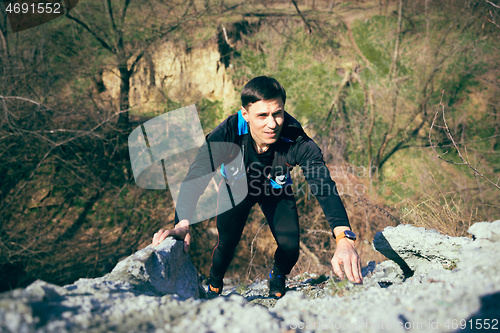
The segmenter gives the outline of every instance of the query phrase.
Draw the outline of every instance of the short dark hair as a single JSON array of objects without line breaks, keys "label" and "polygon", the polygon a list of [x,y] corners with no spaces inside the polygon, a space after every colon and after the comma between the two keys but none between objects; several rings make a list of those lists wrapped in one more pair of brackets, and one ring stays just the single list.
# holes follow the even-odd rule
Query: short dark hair
[{"label": "short dark hair", "polygon": [[282,85],[275,79],[265,76],[260,76],[254,78],[247,83],[244,87],[241,93],[241,101],[244,108],[253,103],[263,100],[268,100],[278,98],[280,97],[285,105],[286,99],[286,92]]}]

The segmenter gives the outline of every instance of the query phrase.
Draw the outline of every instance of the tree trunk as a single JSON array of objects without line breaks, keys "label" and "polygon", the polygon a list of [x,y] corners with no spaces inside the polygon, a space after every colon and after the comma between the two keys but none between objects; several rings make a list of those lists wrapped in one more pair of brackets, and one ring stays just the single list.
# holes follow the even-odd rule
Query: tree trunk
[{"label": "tree trunk", "polygon": [[397,27],[395,46],[393,59],[390,70],[389,75],[389,81],[393,75],[395,79],[396,77],[397,79],[397,70],[398,66],[397,65],[399,54],[399,48],[401,31],[402,17],[403,0],[399,0],[398,20]]},{"label": "tree trunk", "polygon": [[7,25],[7,16],[8,15],[4,14],[3,22],[0,22],[0,41],[3,48],[4,49],[2,53],[3,53],[2,57],[4,58],[4,63],[7,64],[9,60],[9,54],[8,45],[7,34],[8,30]]},{"label": "tree trunk", "polygon": [[130,104],[129,100],[130,84],[131,73],[128,69],[126,60],[120,62],[119,66],[120,80],[119,107],[120,114],[119,115],[118,124],[124,127],[128,126],[129,118],[129,112]]},{"label": "tree trunk", "polygon": [[369,93],[369,100],[370,108],[369,106],[370,114],[370,122],[369,127],[367,133],[367,144],[369,168],[369,173],[370,183],[371,185],[373,174],[372,175],[373,157],[373,147],[372,138],[375,121],[375,103],[373,91],[371,87],[370,86]]},{"label": "tree trunk", "polygon": [[388,77],[390,81],[394,76],[393,83],[392,81],[394,95],[392,103],[392,107],[393,111],[390,122],[389,128],[384,134],[383,138],[382,143],[378,151],[376,159],[374,165],[379,168],[381,167],[382,163],[383,155],[388,144],[394,137],[392,132],[396,121],[397,113],[397,104],[399,92],[397,80],[398,74],[398,69],[399,47],[401,35],[403,0],[399,0],[398,21],[394,54],[393,59]]}]

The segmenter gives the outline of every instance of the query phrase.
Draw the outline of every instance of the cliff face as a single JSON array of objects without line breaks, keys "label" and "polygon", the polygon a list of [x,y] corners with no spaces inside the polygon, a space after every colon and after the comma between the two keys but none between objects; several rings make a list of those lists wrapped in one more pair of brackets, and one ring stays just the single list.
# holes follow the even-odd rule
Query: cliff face
[{"label": "cliff face", "polygon": [[[131,80],[130,95],[130,104],[138,113],[153,112],[164,113],[165,101],[170,100],[181,102],[186,105],[195,103],[202,98],[207,98],[211,100],[223,100],[223,105],[225,110],[236,102],[239,96],[232,82],[228,77],[219,52],[219,46],[216,42],[212,42],[202,47],[187,49],[181,45],[169,41],[157,46],[140,60]],[[107,91],[106,93],[114,101],[118,101],[120,82],[117,69],[103,70],[102,80]]]}]

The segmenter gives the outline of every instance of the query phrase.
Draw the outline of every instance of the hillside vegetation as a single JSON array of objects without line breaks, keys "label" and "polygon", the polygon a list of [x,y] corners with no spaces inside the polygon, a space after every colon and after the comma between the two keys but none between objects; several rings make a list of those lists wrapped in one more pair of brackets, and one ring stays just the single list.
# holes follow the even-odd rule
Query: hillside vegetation
[{"label": "hillside vegetation", "polygon": [[[374,234],[386,226],[407,223],[436,229],[451,236],[466,236],[466,229],[474,222],[499,218],[500,128],[498,56],[500,44],[499,9],[484,0],[340,1],[309,0],[294,1],[114,1],[106,8],[101,1],[88,0],[80,3],[69,15],[24,32],[12,33],[2,19],[0,51],[2,78],[0,85],[0,174],[0,292],[28,284],[38,278],[57,284],[68,284],[81,277],[96,277],[108,272],[119,259],[150,243],[153,233],[162,227],[173,228],[174,209],[169,191],[140,189],[134,182],[127,146],[127,135],[145,119],[195,102],[205,134],[240,106],[233,99],[249,79],[259,75],[271,75],[281,82],[287,92],[286,108],[320,146],[346,206],[354,230],[359,236],[358,249],[362,262],[383,259],[370,247]],[[167,41],[186,54],[216,45],[220,55],[216,70],[222,69],[236,89],[223,100],[198,94],[170,95],[167,87],[157,84],[151,70],[158,49]],[[326,272],[335,246],[322,211],[314,197],[308,195],[308,188],[299,169],[293,175],[302,231],[301,258],[293,273]],[[254,208],[227,276],[242,280],[263,277],[271,266],[275,245],[262,213]],[[200,273],[208,275],[211,250],[217,239],[214,219],[193,225],[191,256]],[[156,110],[144,112],[129,98],[141,85],[154,86]],[[118,79],[115,94],[102,78],[105,72],[113,71]],[[475,171],[462,164],[461,155]],[[143,84],[132,78],[147,77]]]}]

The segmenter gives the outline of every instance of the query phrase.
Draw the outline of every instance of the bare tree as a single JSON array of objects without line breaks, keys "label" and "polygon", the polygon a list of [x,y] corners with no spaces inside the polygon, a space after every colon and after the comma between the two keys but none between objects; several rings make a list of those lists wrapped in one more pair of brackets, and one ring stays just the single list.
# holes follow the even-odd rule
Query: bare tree
[{"label": "bare tree", "polygon": [[66,13],[67,17],[90,34],[100,45],[106,51],[112,56],[118,69],[120,79],[119,100],[119,108],[121,112],[119,118],[119,123],[125,126],[128,122],[128,112],[130,105],[129,98],[131,82],[130,81],[137,65],[145,55],[155,44],[166,40],[183,25],[200,17],[208,10],[196,11],[193,0],[187,1],[155,0],[140,1],[136,0],[121,0],[117,1],[103,0],[100,6],[95,3],[82,3],[71,11]]},{"label": "bare tree", "polygon": [[[0,291],[22,286],[38,278],[55,283],[68,283],[79,277],[100,276],[108,263],[112,267],[119,258],[136,250],[139,243],[155,229],[169,222],[172,204],[168,197],[160,207],[144,205],[144,195],[157,196],[153,201],[165,196],[161,193],[151,194],[132,185],[132,175],[127,173],[126,165],[130,162],[120,153],[125,148],[122,140],[117,139],[116,119],[119,115],[113,112],[103,117],[99,110],[74,106],[50,107],[30,98],[0,95],[0,109],[3,116],[0,120],[0,172],[4,175],[0,184]],[[131,203],[122,203],[125,191],[133,195]]]},{"label": "bare tree", "polygon": [[[67,95],[63,98],[56,87],[50,85],[53,76],[64,72],[68,67],[60,69],[62,62],[54,62],[51,55],[62,56],[54,39],[47,43],[35,43],[48,37],[51,31],[49,25],[30,33],[21,33],[9,44],[7,39],[9,59],[6,63],[1,55],[6,53],[0,45],[0,57],[2,76],[0,83],[0,170],[2,175],[0,183],[0,292],[25,285],[38,277],[54,283],[68,283],[77,278],[99,275],[108,260],[114,260],[134,250],[141,238],[126,231],[142,217],[133,215],[125,220],[122,205],[115,202],[115,216],[107,212],[105,219],[113,217],[113,225],[105,224],[96,219],[96,212],[103,203],[115,197],[118,202],[121,193],[130,184],[131,176],[127,169],[129,163],[126,157],[127,148],[120,128],[116,127],[119,112],[94,108],[83,95],[73,99]],[[168,219],[151,223],[164,224]],[[140,212],[134,207],[126,207],[132,211]],[[49,97],[43,92],[51,88]],[[59,76],[61,81],[69,82]]]},{"label": "bare tree", "polygon": [[[445,68],[474,45],[475,41],[460,38],[464,32],[469,31],[476,21],[476,16],[466,11],[459,14],[463,23],[461,28],[458,32],[451,17],[447,28],[441,30],[438,35],[435,31],[432,38],[427,40],[426,53],[410,53],[407,44],[403,50],[402,43],[408,42],[405,34],[412,34],[413,25],[404,23],[408,20],[405,15],[405,2],[401,0],[398,2],[397,23],[394,35],[393,50],[387,76],[383,78],[381,69],[372,69],[373,63],[368,67],[374,75],[380,78],[376,81],[371,80],[370,84],[365,83],[363,77],[354,70],[347,84],[341,83],[342,89],[335,93],[335,105],[339,105],[338,112],[339,124],[346,122],[357,126],[364,124],[366,130],[356,133],[347,131],[348,135],[356,136],[348,140],[356,142],[360,145],[368,158],[369,170],[381,168],[397,151],[413,146],[411,142],[421,137],[423,127],[432,120],[431,116],[427,111],[429,103],[435,91],[434,84],[437,80],[442,79],[442,74]],[[364,95],[363,110],[351,110],[343,101],[348,98],[349,92],[347,88],[353,83],[358,83]],[[402,61],[413,68],[414,75],[401,75],[400,65]],[[353,37],[350,42],[355,43]],[[422,62],[423,57],[428,60]],[[427,23],[425,29],[427,33]]]}]

